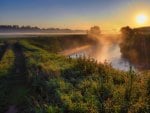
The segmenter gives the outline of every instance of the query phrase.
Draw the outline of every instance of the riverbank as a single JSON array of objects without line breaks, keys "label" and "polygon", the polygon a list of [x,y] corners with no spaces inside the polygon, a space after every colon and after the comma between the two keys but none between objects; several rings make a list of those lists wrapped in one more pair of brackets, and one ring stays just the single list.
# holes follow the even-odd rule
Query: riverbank
[{"label": "riverbank", "polygon": [[[43,39],[37,41],[33,39],[36,44],[24,39],[20,40],[7,40],[12,45],[18,45],[9,47],[14,47],[15,51],[12,51],[10,55],[15,60],[11,60],[10,57],[6,57],[5,61],[1,64],[0,64],[4,69],[3,70],[8,73],[5,73],[2,78],[0,74],[0,112],[4,113],[11,110],[17,111],[23,113],[40,113],[38,112],[47,113],[67,113],[65,112],[74,113],[87,113],[87,112],[91,113],[107,112],[105,113],[113,112],[117,113],[128,112],[135,113],[144,112],[148,113],[150,104],[149,102],[150,96],[149,94],[150,90],[150,76],[149,72],[136,73],[131,69],[127,72],[122,71],[114,69],[111,65],[106,62],[104,63],[97,62],[96,60],[90,58],[80,57],[75,59],[67,57],[51,52],[47,49],[44,49],[49,46],[43,47],[48,41]],[[16,70],[15,72],[19,72],[18,74],[12,73],[15,71],[11,71],[8,69]],[[10,63],[5,63],[7,67],[5,68],[3,66],[6,61]],[[11,65],[7,64],[11,63]]]},{"label": "riverbank", "polygon": [[61,52],[59,52],[57,53],[63,55],[68,56],[78,53],[85,51],[87,51],[93,46],[89,45],[85,45],[83,46],[71,49],[65,50]]}]

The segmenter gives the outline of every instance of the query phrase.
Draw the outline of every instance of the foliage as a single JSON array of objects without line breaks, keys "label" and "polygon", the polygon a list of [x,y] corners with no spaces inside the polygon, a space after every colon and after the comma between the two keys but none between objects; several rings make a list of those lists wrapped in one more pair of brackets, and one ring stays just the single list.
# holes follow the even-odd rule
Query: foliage
[{"label": "foliage", "polygon": [[[67,113],[65,112],[74,113],[84,113],[88,112],[92,113],[107,112],[105,113],[115,112],[120,113],[124,112],[128,112],[137,113],[143,111],[147,112],[148,110],[147,98],[148,98],[146,86],[147,86],[145,79],[147,79],[146,74],[143,76],[138,75],[131,70],[130,72],[124,72],[113,69],[110,64],[104,63],[106,64],[101,64],[92,59],[82,58],[75,59],[67,58],[57,55],[49,53],[40,49],[38,49],[35,51],[31,51],[28,49],[24,50],[24,51],[27,58],[28,66],[31,65],[33,66],[27,68],[32,76],[30,78],[32,81],[31,85],[33,94],[29,99],[32,107],[32,110],[38,113],[39,111],[47,113],[48,112],[53,112],[60,113],[58,112]],[[143,84],[138,81],[142,80]],[[37,66],[37,62],[40,63]],[[33,46],[32,46],[34,48],[38,47]],[[21,45],[24,47],[24,44]],[[31,67],[35,67],[34,69]]]},{"label": "foliage", "polygon": [[7,49],[0,62],[0,112],[2,112],[1,109],[5,109],[6,104],[7,105],[9,100],[8,99],[7,94],[9,93],[10,87],[8,87],[7,81],[8,83],[7,78],[11,75],[14,65],[14,57],[15,59],[13,51],[11,49]]},{"label": "foliage", "polygon": [[14,54],[12,50],[10,49],[8,49],[5,53],[0,62],[0,77],[4,76],[8,74],[12,71],[14,60]]},{"label": "foliage", "polygon": [[61,35],[63,36],[53,36],[45,37],[47,36],[43,37],[45,36],[41,37],[43,36],[36,38],[38,37],[25,39],[29,43],[36,46],[40,47],[50,52],[55,53],[60,52],[64,50],[77,47],[85,45],[94,44],[95,44],[95,41],[93,39],[89,38],[85,35],[63,35],[65,36]]},{"label": "foliage", "polygon": [[150,48],[150,35],[146,33],[139,31],[141,30],[132,29],[129,27],[124,27],[120,30],[122,31],[122,36],[121,36],[123,40],[122,41],[120,45],[122,56],[126,59],[127,59],[132,63],[130,64],[134,64],[135,67],[140,70],[146,69],[150,69],[150,64],[149,66],[150,62],[150,52],[149,54]]},{"label": "foliage", "polygon": [[[18,90],[14,90],[14,95],[17,91],[21,92],[21,96],[25,95],[24,99],[20,101],[22,102],[17,101],[17,105],[18,109],[22,113],[88,113],[86,112],[93,113],[148,113],[150,108],[149,109],[150,91],[150,76],[149,72],[135,73],[132,69],[128,72],[125,72],[113,69],[111,65],[106,62],[103,64],[99,63],[93,59],[89,58],[81,57],[74,59],[49,52],[44,48],[40,48],[43,46],[37,46],[28,42],[29,41],[24,39],[17,42],[20,46],[24,56],[26,64],[27,71],[26,75],[28,79],[24,79],[24,83],[28,85],[27,89],[22,87]],[[11,88],[8,83],[7,79],[0,79],[2,81],[0,85],[1,93],[0,91],[1,98],[0,103],[1,107],[7,108],[12,102],[14,105],[14,101],[10,102],[11,98],[6,96],[6,92],[7,94]],[[13,57],[13,53],[7,51],[2,59],[8,61],[5,59],[8,53]],[[2,70],[10,69],[6,67]],[[22,83],[17,83],[17,85],[22,85]],[[11,80],[11,82],[16,82],[18,81]],[[20,100],[19,95],[17,100]],[[1,112],[6,111],[5,109]]]}]

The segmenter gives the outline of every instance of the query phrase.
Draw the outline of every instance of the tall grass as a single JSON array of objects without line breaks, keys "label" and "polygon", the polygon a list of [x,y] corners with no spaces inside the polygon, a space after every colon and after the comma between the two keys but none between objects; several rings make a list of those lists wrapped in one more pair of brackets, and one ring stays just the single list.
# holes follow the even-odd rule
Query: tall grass
[{"label": "tall grass", "polygon": [[74,113],[88,113],[86,112],[93,113],[125,113],[129,112],[134,113],[139,113],[143,112],[148,113],[149,111],[149,85],[150,75],[149,73],[137,74],[131,70],[128,72],[119,71],[112,68],[110,64],[106,63],[104,64],[98,63],[93,59],[88,59],[83,57],[75,59],[68,58],[55,54],[49,53],[41,48],[32,45],[26,42],[19,42],[24,49],[23,50],[26,57],[27,66],[29,75],[28,74],[31,87],[32,94],[28,98],[29,106],[27,110],[36,112],[36,113],[40,112],[47,113],[67,113],[65,112]]},{"label": "tall grass", "polygon": [[14,66],[14,59],[15,57],[13,52],[12,49],[8,48],[2,58],[0,62],[0,112],[4,112],[5,109],[6,111],[6,106],[8,106],[9,101],[8,97],[9,99],[8,95],[10,95],[9,91],[11,88],[9,86],[9,82],[8,78],[13,75],[12,74],[12,73]]},{"label": "tall grass", "polygon": [[10,74],[13,68],[14,63],[14,59],[15,57],[13,51],[11,49],[7,49],[5,53],[0,62],[0,77]]}]

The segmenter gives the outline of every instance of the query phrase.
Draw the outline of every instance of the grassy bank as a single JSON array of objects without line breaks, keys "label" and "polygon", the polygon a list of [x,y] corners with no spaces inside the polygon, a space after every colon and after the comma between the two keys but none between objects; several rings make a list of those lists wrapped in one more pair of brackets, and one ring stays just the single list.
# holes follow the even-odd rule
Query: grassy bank
[{"label": "grassy bank", "polygon": [[83,58],[75,59],[66,58],[58,55],[49,53],[43,49],[35,47],[30,45],[25,42],[20,43],[24,49],[25,56],[26,54],[29,76],[29,80],[31,83],[32,94],[29,100],[30,105],[29,110],[30,111],[50,113],[60,113],[60,112],[64,113],[68,112],[73,113],[84,113],[88,112],[92,113],[105,112],[107,113],[112,112],[116,112],[120,113],[125,112],[149,112],[149,99],[148,88],[149,90],[148,81],[150,76],[146,73],[141,75],[136,74],[131,70],[127,73],[115,70],[108,64],[100,64],[92,59],[87,59]]},{"label": "grassy bank", "polygon": [[122,30],[122,38],[123,40],[121,44],[120,45],[121,50],[122,54],[123,57],[127,59],[132,63],[130,64],[134,64],[136,68],[143,70],[144,69],[150,69],[150,52],[149,54],[150,48],[150,35],[148,34],[138,32],[138,31],[127,28],[121,28],[125,30]]},{"label": "grassy bank", "polygon": [[[24,59],[25,63],[23,67],[24,67],[26,72],[22,75],[21,72],[17,73],[12,73],[12,78],[0,78],[1,83],[0,86],[1,93],[1,97],[0,106],[1,104],[0,112],[4,112],[8,110],[11,105],[15,105],[18,112],[25,113],[88,113],[129,113],[127,112],[136,113],[148,113],[150,109],[150,76],[149,72],[144,72],[139,74],[135,73],[131,68],[129,72],[125,72],[113,69],[110,64],[106,63],[103,64],[99,63],[93,59],[80,58],[74,59],[69,58],[53,53],[43,47],[43,43],[41,41],[41,46],[37,46],[36,44],[29,43],[29,40],[22,40],[18,41],[14,41],[11,45],[17,45],[19,49],[23,59],[16,61],[20,62]],[[8,88],[12,88],[12,82],[16,84],[21,87],[13,87],[13,91],[8,90]],[[18,58],[19,55],[15,54],[15,58],[19,59]],[[26,77],[24,78],[20,77],[20,75]],[[16,94],[19,98],[14,97]],[[9,74],[4,75],[9,77]],[[11,79],[15,77],[17,79]],[[4,70],[8,68],[2,69]],[[10,95],[7,94],[10,93]]]},{"label": "grassy bank", "polygon": [[39,37],[24,39],[27,41],[31,44],[42,48],[50,52],[55,53],[60,52],[64,50],[73,48],[85,45],[91,45],[97,43],[94,40],[90,38],[86,35],[64,35],[59,36],[55,36],[41,37],[43,36]]},{"label": "grassy bank", "polygon": [[3,56],[0,62],[0,111],[3,112],[5,111],[2,111],[7,109],[6,106],[8,107],[9,101],[9,96],[10,96],[9,92],[11,89],[11,87],[9,87],[9,83],[8,83],[9,81],[8,80],[11,76],[14,66],[14,57],[15,59],[13,51],[11,49],[7,49],[7,50]]}]

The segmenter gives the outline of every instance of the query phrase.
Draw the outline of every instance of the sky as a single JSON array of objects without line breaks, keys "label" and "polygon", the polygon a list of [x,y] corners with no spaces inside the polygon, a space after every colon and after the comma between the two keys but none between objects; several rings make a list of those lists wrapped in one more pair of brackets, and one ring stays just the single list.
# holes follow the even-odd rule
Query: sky
[{"label": "sky", "polygon": [[[101,29],[108,30],[115,30],[119,29],[123,26],[127,26],[128,25],[132,27],[136,27],[140,26],[136,23],[135,19],[136,15],[140,14],[141,13],[149,17],[150,13],[150,0],[0,0],[0,24],[3,25],[26,25],[37,26],[43,28],[56,27],[61,28],[82,29],[88,29],[92,26],[96,25],[100,26]],[[145,24],[146,26],[150,25],[149,21]]]}]

